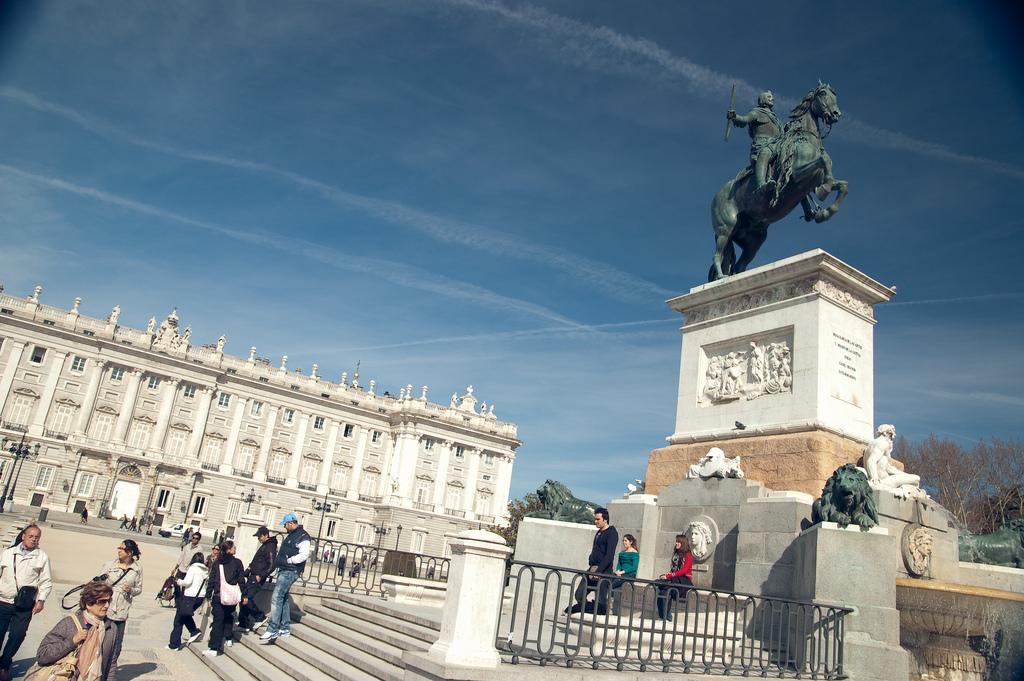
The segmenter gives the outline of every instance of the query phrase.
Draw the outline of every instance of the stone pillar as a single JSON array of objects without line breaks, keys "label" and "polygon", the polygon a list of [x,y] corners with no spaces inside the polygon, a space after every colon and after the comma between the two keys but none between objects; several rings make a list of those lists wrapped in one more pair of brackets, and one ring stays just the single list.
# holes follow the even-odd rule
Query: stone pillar
[{"label": "stone pillar", "polygon": [[2,415],[10,392],[17,369],[23,356],[24,351],[28,344],[23,341],[12,341],[10,342],[11,348],[3,374],[0,378],[0,415]]},{"label": "stone pillar", "polygon": [[223,474],[232,474],[232,464],[237,447],[241,426],[245,411],[250,399],[238,399],[226,448],[222,455],[222,460],[218,471]]},{"label": "stone pillar", "polygon": [[499,459],[497,465],[498,468],[496,488],[493,503],[492,514],[499,523],[508,517],[508,505],[511,481],[511,476],[514,457],[512,456],[498,455]]},{"label": "stone pillar", "polygon": [[76,435],[84,436],[87,431],[89,423],[102,377],[108,364],[107,360],[100,359],[92,361],[94,362],[86,394],[83,400],[80,412],[77,419],[74,431]]},{"label": "stone pillar", "polygon": [[42,434],[59,378],[68,354],[64,352],[52,352],[51,364],[36,413],[30,425],[29,434],[37,436]]},{"label": "stone pillar", "polygon": [[291,487],[297,487],[299,469],[305,444],[305,439],[308,426],[311,416],[310,414],[300,414],[295,444],[289,466],[286,482],[286,486]]},{"label": "stone pillar", "polygon": [[330,476],[334,458],[339,428],[339,422],[333,421],[329,431],[328,438],[321,469],[317,489],[317,494],[324,494],[328,492]]},{"label": "stone pillar", "polygon": [[161,402],[156,425],[154,431],[152,442],[152,448],[163,451],[164,438],[167,428],[177,389],[180,379],[176,378],[166,378],[161,383]]},{"label": "stone pillar", "polygon": [[264,436],[260,448],[257,461],[255,466],[253,480],[260,482],[266,481],[266,471],[269,452],[272,442],[274,425],[275,427],[279,407],[273,406],[268,409],[266,417],[264,429]]},{"label": "stone pillar", "polygon": [[448,666],[470,667],[494,669],[500,664],[500,656],[495,646],[505,574],[505,561],[510,552],[501,536],[482,530],[466,530],[458,533],[449,545],[452,552],[447,595],[443,611],[439,638],[430,648],[427,655],[432,661]]},{"label": "stone pillar", "polygon": [[213,397],[215,391],[213,387],[209,386],[204,386],[199,388],[199,408],[195,420],[191,438],[188,448],[188,456],[194,459],[198,459],[200,449],[204,435]]},{"label": "stone pillar", "polygon": [[437,472],[433,494],[434,512],[439,513],[444,513],[445,498],[447,482],[449,461],[453,444],[449,439],[440,443],[441,451],[439,458]]},{"label": "stone pillar", "polygon": [[478,491],[479,475],[479,470],[482,453],[481,449],[474,449],[469,452],[469,463],[466,484],[466,494],[463,500],[463,509],[466,514],[466,519],[471,520],[475,519],[475,503]]},{"label": "stone pillar", "polygon": [[358,499],[359,487],[361,480],[364,459],[368,432],[365,428],[360,428],[355,453],[353,467],[349,482],[349,487],[346,495],[348,499],[353,500]]},{"label": "stone pillar", "polygon": [[900,629],[899,614],[896,608],[896,577],[895,562],[891,557],[899,551],[896,537],[880,526],[863,533],[855,524],[842,529],[833,523],[820,523],[801,533],[795,543],[794,597],[799,600],[821,602],[855,608],[855,613],[846,616],[844,624],[843,672],[857,681],[906,681],[910,676],[909,655],[900,645]]},{"label": "stone pillar", "polygon": [[804,493],[792,491],[769,492],[767,497],[747,498],[740,506],[736,554],[735,591],[781,598],[792,598],[796,552],[795,543],[803,528],[810,525],[812,498]]},{"label": "stone pillar", "polygon": [[144,371],[141,369],[131,369],[128,373],[128,382],[125,394],[115,427],[113,442],[125,443],[130,422],[134,409]]},{"label": "stone pillar", "polygon": [[250,563],[260,544],[254,535],[258,528],[264,525],[263,516],[256,514],[241,514],[237,522],[238,530],[234,538],[236,550],[236,557],[246,566]]}]

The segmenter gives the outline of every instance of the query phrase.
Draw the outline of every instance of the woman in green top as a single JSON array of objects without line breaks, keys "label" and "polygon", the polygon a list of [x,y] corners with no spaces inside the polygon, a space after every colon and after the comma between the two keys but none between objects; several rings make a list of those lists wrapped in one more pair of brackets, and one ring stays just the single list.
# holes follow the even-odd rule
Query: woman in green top
[{"label": "woman in green top", "polygon": [[620,579],[615,579],[612,583],[612,589],[620,588],[625,580],[620,578],[635,578],[637,574],[639,562],[639,557],[638,546],[635,537],[629,533],[623,536],[623,547],[618,556],[618,562],[614,574]]}]

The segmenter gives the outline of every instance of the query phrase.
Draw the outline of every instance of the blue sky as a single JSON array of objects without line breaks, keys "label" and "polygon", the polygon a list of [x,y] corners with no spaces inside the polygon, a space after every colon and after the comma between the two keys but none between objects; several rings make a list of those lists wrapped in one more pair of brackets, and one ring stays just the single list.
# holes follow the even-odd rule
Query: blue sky
[{"label": "blue sky", "polygon": [[722,142],[730,84],[737,83],[737,109],[747,109],[760,88],[772,88],[782,112],[821,78],[835,86],[844,116],[825,143],[851,194],[833,221],[811,226],[793,216],[773,226],[756,265],[820,246],[900,292],[876,314],[876,417],[915,439],[933,432],[967,444],[984,436],[1018,438],[1024,405],[1022,347],[1024,288],[1018,269],[1024,226],[1019,200],[1024,183],[1024,123],[1019,49],[1010,45],[1017,16],[960,3],[784,3],[767,12],[763,3],[418,1],[412,2],[68,2],[5,4],[0,19],[0,280],[16,295],[43,283],[45,302],[67,306],[80,294],[85,313],[102,317],[118,302],[124,323],[137,326],[176,307],[200,344],[227,334],[229,351],[242,356],[254,344],[262,354],[336,379],[362,361],[362,375],[387,389],[426,384],[438,403],[471,383],[502,419],[518,422],[523,441],[511,491],[518,497],[549,477],[563,480],[581,497],[605,502],[645,469],[647,455],[673,431],[680,325],[662,301],[703,282],[713,250],[708,208],[713,193],[747,161],[744,130]]}]

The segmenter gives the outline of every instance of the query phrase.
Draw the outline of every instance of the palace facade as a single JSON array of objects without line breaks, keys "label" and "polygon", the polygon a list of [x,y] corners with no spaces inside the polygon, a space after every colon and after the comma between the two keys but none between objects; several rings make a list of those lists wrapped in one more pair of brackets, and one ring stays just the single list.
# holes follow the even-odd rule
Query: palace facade
[{"label": "palace facade", "polygon": [[[445,533],[506,523],[512,469],[519,443],[515,424],[499,421],[485,402],[479,405],[471,387],[444,406],[427,401],[427,388],[402,387],[397,396],[378,393],[374,380],[361,386],[358,373],[334,383],[319,376],[316,364],[308,375],[287,368],[287,356],[275,367],[251,348],[247,359],[224,354],[225,337],[212,346],[191,345],[191,328],[180,331],[177,311],[141,330],[118,325],[118,306],[105,321],[79,314],[80,299],[68,310],[43,304],[38,286],[26,299],[0,293],[0,435],[8,440],[0,454],[0,482],[18,504],[117,517],[136,517],[155,528],[179,522],[234,535],[240,515],[259,515],[273,528],[285,512],[296,512],[309,532],[330,539],[438,555],[446,553]],[[18,462],[7,449],[22,442],[39,452]]]}]

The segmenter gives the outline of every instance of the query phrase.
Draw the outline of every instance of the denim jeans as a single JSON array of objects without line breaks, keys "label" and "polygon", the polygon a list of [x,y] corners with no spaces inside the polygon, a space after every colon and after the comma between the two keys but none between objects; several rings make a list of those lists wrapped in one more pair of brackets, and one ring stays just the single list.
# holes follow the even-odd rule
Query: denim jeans
[{"label": "denim jeans", "polygon": [[275,633],[282,631],[289,631],[290,623],[290,610],[288,598],[288,593],[293,583],[297,580],[299,575],[297,571],[280,569],[278,573],[272,598],[270,620],[268,624],[268,632]]}]

